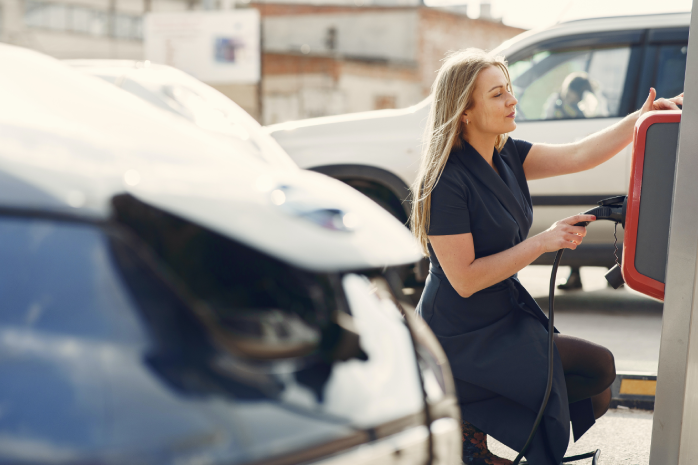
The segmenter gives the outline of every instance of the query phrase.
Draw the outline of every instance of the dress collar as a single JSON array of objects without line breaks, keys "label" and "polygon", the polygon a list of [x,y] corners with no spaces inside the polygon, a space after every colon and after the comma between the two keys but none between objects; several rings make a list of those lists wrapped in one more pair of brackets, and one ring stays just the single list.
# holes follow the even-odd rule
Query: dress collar
[{"label": "dress collar", "polygon": [[460,148],[454,150],[452,154],[469,172],[482,181],[485,185],[498,199],[519,225],[523,232],[522,237],[526,236],[531,225],[532,221],[527,213],[521,189],[512,170],[503,160],[499,152],[494,148],[493,155],[493,162],[499,172],[499,175],[475,149],[466,141],[462,139]]}]

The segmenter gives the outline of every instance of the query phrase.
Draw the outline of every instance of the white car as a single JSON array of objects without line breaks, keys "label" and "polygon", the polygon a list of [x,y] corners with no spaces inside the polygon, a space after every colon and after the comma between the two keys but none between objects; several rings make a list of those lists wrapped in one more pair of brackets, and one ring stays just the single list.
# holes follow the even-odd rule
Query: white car
[{"label": "white car", "polygon": [[[494,52],[507,58],[517,99],[517,129],[511,136],[533,142],[570,143],[611,125],[641,106],[653,85],[661,98],[675,96],[683,90],[690,13],[587,19],[561,23],[543,30],[526,32],[502,44]],[[385,110],[289,122],[267,127],[269,132],[301,168],[311,169],[335,177],[363,192],[386,208],[404,224],[409,215],[408,188],[415,178],[420,154],[421,138],[431,102],[427,99],[412,107],[400,110]],[[612,160],[590,171],[531,182],[530,189],[534,206],[534,222],[529,234],[534,235],[546,229],[555,221],[587,209],[601,199],[627,193],[631,150],[627,148]],[[583,245],[565,254],[563,264],[574,266],[613,266],[613,225],[605,223],[591,226]],[[564,81],[571,83],[575,78],[582,97],[575,108],[565,108],[561,96]],[[536,263],[552,263],[553,254],[545,254]],[[618,228],[618,249],[622,250],[623,230]]]},{"label": "white car", "polygon": [[356,190],[326,176],[265,161],[273,155],[220,136],[92,76],[87,76],[52,58],[21,48],[0,44],[0,235],[0,380],[0,463],[65,464],[89,463],[324,464],[456,464],[461,454],[459,414],[448,364],[432,332],[407,310],[404,319],[391,285],[390,269],[418,259],[416,242],[400,223]]},{"label": "white car", "polygon": [[176,114],[208,132],[218,135],[234,149],[253,155],[279,169],[296,169],[297,165],[251,116],[229,98],[185,72],[169,66],[151,63],[147,61],[92,59],[63,61],[82,73],[98,77],[142,99],[163,110]]}]

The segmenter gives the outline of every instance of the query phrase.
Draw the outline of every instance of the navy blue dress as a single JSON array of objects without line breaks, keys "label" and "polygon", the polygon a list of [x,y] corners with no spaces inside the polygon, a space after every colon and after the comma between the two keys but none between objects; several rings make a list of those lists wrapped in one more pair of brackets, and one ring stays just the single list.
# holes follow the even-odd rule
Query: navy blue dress
[{"label": "navy blue dress", "polygon": [[[448,281],[430,245],[430,271],[417,311],[433,330],[447,354],[455,380],[463,418],[512,449],[521,450],[528,436],[543,398],[547,377],[547,317],[519,281],[516,275],[465,298],[461,297]],[[525,240],[532,223],[532,204],[523,168],[524,161],[532,145],[527,142],[509,138],[500,153],[494,150],[493,161],[499,174],[466,142],[452,151],[440,179],[432,193],[429,235],[448,235],[472,233],[476,259],[504,251]],[[576,441],[595,422],[590,399],[568,405],[564,374],[559,354],[555,348],[554,383],[543,421],[526,455],[528,461],[537,465],[560,463],[568,446],[571,420]]]}]

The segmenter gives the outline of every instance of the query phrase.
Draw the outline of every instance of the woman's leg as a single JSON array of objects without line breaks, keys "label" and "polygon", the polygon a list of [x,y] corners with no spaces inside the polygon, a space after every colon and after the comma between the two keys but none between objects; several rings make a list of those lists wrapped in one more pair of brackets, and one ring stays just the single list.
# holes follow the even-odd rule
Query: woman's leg
[{"label": "woman's leg", "polygon": [[497,456],[490,452],[487,445],[487,435],[466,420],[462,420],[461,428],[463,445],[462,454],[462,462],[466,465],[511,465],[512,461]]},{"label": "woman's leg", "polygon": [[568,397],[570,403],[591,397],[595,417],[599,419],[608,409],[611,398],[610,387],[616,376],[614,358],[612,353],[606,348],[588,341],[571,336],[555,334],[555,343],[560,354],[566,381]]}]

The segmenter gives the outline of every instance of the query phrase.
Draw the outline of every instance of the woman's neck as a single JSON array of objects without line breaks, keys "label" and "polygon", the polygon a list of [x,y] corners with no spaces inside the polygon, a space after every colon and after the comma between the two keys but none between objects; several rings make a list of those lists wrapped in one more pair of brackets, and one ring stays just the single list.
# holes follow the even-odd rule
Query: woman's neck
[{"label": "woman's neck", "polygon": [[496,170],[493,161],[493,156],[496,140],[496,136],[480,134],[467,134],[466,132],[465,139],[487,162],[491,166]]}]

